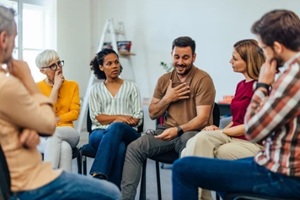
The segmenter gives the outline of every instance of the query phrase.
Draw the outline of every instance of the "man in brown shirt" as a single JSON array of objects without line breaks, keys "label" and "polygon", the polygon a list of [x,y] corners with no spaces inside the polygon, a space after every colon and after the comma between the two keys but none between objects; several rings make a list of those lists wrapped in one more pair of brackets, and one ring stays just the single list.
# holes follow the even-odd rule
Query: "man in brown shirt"
[{"label": "man in brown shirt", "polygon": [[122,194],[122,199],[127,200],[134,200],[137,186],[139,182],[142,165],[146,158],[173,151],[180,153],[185,146],[188,139],[192,137],[204,127],[213,123],[212,114],[215,96],[215,90],[213,82],[209,74],[202,70],[195,67],[193,64],[196,58],[195,47],[195,41],[188,37],[179,37],[173,41],[171,57],[172,55],[174,70],[161,76],[157,83],[151,103],[149,107],[149,112],[151,119],[156,119],[164,115],[164,122],[155,133],[161,133],[155,136],[151,135],[145,135],[129,144],[127,148],[126,156],[123,170],[123,174],[121,186]]},{"label": "man in brown shirt", "polygon": [[[30,200],[37,199],[105,199],[119,199],[120,195],[117,187],[108,182],[90,178],[80,175],[68,173],[52,169],[50,163],[46,163],[42,162],[41,155],[36,148],[39,141],[39,137],[38,133],[48,136],[52,135],[55,129],[56,123],[51,101],[40,93],[31,75],[30,70],[26,62],[18,60],[12,59],[12,53],[15,43],[14,43],[17,32],[16,24],[14,20],[15,11],[0,5],[0,107],[0,144],[3,150],[8,165],[11,181],[11,191],[13,196],[20,199]],[[2,64],[6,64],[6,69]]]}]

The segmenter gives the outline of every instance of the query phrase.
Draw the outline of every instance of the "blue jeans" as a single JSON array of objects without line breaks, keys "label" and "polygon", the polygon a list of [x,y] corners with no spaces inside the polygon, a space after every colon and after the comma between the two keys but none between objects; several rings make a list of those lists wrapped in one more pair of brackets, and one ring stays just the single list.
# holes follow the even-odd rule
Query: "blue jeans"
[{"label": "blue jeans", "polygon": [[121,181],[125,155],[127,145],[140,136],[140,135],[137,131],[127,124],[119,122],[115,122],[110,125],[107,129],[98,129],[93,131],[90,136],[89,141],[92,146],[97,149],[97,153],[91,169],[89,174],[98,173],[103,174],[107,176],[108,180],[120,187],[120,183]]},{"label": "blue jeans", "polygon": [[96,179],[77,174],[68,173],[63,171],[61,175],[57,178],[48,184],[36,189],[22,192],[15,193],[11,196],[10,200],[57,200],[80,200],[84,199],[95,200],[101,199],[102,200],[117,200],[121,199],[120,192],[116,186],[109,182]]},{"label": "blue jeans", "polygon": [[174,162],[172,174],[173,196],[173,200],[180,200],[185,199],[194,200],[198,199],[198,187],[211,190],[218,191],[223,196],[227,193],[250,193],[276,197],[295,198],[300,196],[300,177],[290,177],[280,174],[271,172],[264,167],[257,164],[252,157],[235,160],[224,160],[204,158],[194,157],[185,157]]}]

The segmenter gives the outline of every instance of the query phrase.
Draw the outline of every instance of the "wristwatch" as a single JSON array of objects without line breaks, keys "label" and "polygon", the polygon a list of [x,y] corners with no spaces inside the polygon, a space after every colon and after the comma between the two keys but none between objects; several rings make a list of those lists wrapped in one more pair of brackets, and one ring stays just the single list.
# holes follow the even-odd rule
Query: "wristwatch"
[{"label": "wristwatch", "polygon": [[179,137],[184,133],[183,129],[179,126],[175,127],[177,128],[177,134]]},{"label": "wristwatch", "polygon": [[258,88],[262,88],[261,87],[266,89],[267,91],[267,95],[269,95],[271,90],[271,85],[265,83],[257,82],[254,86],[254,88],[255,92]]}]

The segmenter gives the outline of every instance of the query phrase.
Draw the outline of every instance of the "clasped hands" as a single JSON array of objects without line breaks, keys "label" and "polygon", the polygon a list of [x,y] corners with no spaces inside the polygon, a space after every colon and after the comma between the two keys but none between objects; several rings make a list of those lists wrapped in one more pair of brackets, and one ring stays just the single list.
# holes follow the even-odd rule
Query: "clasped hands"
[{"label": "clasped hands", "polygon": [[131,117],[133,116],[122,115],[118,115],[118,117],[113,121],[116,122],[122,122],[127,124],[131,126],[136,126],[138,123],[140,119],[136,118]]}]

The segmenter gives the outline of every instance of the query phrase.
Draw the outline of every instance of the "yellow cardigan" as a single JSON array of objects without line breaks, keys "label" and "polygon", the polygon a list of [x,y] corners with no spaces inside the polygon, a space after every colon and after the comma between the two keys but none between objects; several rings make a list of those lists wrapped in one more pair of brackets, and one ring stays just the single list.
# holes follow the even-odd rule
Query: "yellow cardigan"
[{"label": "yellow cardigan", "polygon": [[[77,120],[79,116],[80,110],[80,103],[79,88],[78,84],[74,81],[66,80],[65,79],[58,93],[58,96],[57,101],[53,106],[55,114],[55,115],[60,117],[60,121],[57,124],[57,126],[69,126],[74,127],[73,121]],[[46,80],[44,80],[39,82],[38,81],[37,85],[40,91],[45,95],[49,97],[51,93],[52,89],[52,86],[47,83]]]}]

